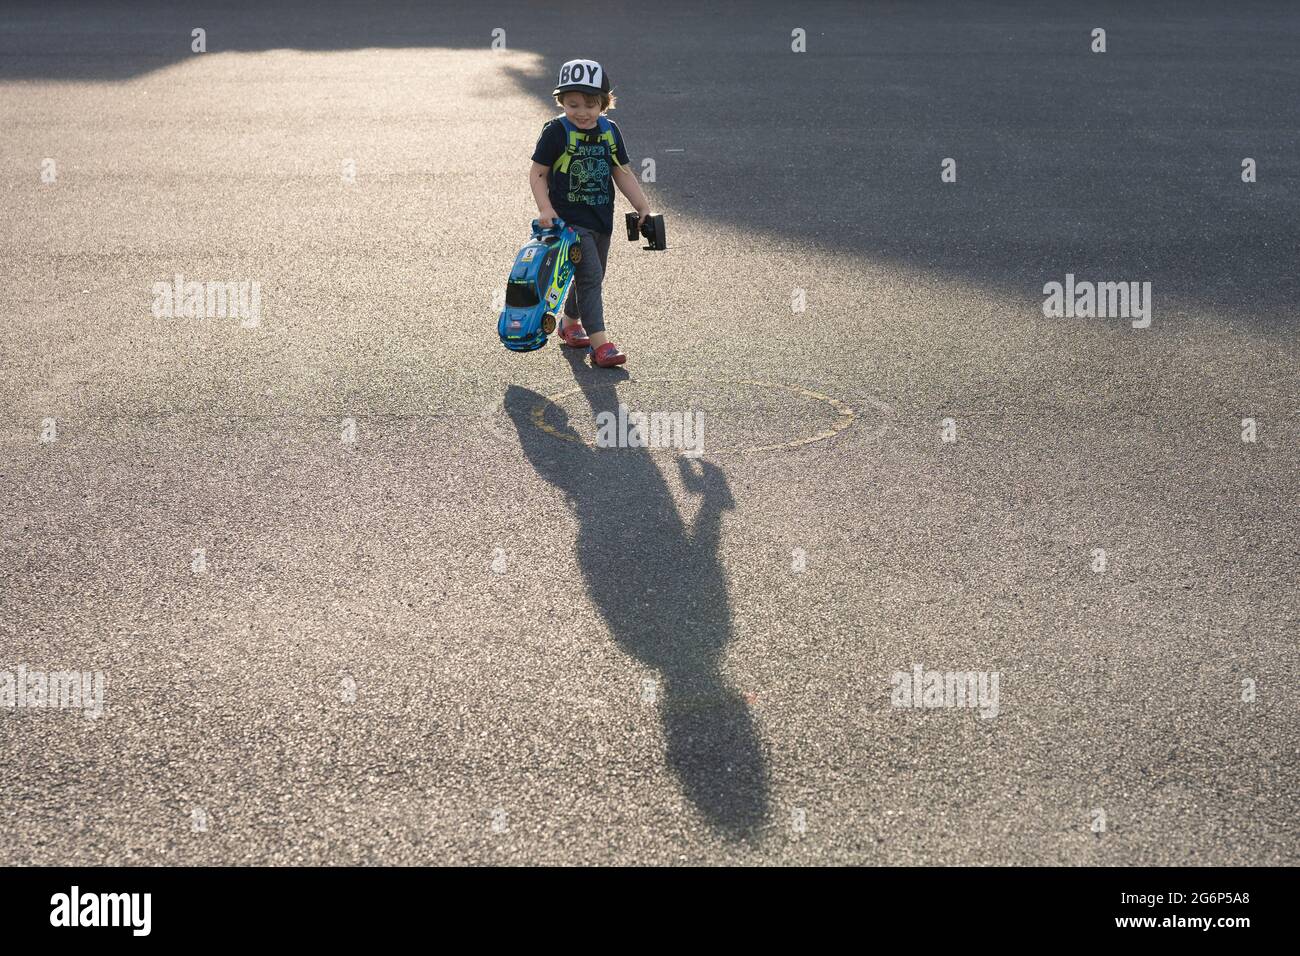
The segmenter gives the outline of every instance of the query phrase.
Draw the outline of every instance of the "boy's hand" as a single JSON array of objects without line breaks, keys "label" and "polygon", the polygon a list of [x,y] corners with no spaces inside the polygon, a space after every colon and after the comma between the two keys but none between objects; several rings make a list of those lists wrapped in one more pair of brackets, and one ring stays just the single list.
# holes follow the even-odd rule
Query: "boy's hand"
[{"label": "boy's hand", "polygon": [[539,212],[539,226],[544,229],[550,228],[554,224],[554,220],[557,218],[557,214],[553,207],[549,206]]},{"label": "boy's hand", "polygon": [[646,220],[651,214],[649,205],[647,205],[635,207],[635,211],[639,214],[639,218],[637,226],[638,233]]}]

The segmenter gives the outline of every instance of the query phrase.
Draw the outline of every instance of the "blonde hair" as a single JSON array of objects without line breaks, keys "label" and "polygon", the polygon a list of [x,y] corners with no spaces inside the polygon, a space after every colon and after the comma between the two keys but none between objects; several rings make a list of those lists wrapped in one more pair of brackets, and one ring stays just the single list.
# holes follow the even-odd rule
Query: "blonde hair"
[{"label": "blonde hair", "polygon": [[576,93],[583,96],[589,105],[591,99],[599,99],[601,104],[601,113],[605,113],[608,110],[616,108],[616,101],[617,97],[611,93],[592,94],[577,90],[568,90],[555,95],[556,104],[563,108],[564,106],[563,98],[571,93]]}]

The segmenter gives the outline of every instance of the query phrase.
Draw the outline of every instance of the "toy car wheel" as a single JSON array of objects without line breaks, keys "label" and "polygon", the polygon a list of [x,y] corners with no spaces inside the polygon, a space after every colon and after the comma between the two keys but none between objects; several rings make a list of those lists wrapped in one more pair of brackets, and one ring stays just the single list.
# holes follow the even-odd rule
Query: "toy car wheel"
[{"label": "toy car wheel", "polygon": [[556,318],[554,314],[547,312],[543,317],[541,327],[544,334],[549,335],[556,329]]}]

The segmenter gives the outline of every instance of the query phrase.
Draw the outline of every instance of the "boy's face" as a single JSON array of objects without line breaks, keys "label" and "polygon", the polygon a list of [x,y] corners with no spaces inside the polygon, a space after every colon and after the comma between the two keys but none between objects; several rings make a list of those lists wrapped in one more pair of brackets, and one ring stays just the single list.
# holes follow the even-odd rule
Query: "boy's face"
[{"label": "boy's face", "polygon": [[600,99],[596,96],[575,91],[570,91],[562,94],[562,102],[567,118],[579,128],[589,128],[595,124],[600,113]]}]

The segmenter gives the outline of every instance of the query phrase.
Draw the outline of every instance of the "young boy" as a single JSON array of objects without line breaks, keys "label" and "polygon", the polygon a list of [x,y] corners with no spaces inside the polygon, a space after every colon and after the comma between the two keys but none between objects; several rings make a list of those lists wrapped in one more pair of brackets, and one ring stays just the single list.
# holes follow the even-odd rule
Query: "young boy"
[{"label": "young boy", "polygon": [[613,183],[628,198],[644,222],[651,208],[630,165],[619,127],[603,115],[616,104],[608,77],[598,62],[578,58],[564,63],[553,95],[565,113],[546,123],[533,152],[529,179],[542,227],[549,227],[557,216],[581,235],[581,256],[575,259],[575,281],[567,298],[559,336],[567,346],[578,348],[592,347],[594,364],[605,368],[623,364],[627,356],[608,340],[603,317],[602,286],[613,227]]}]

